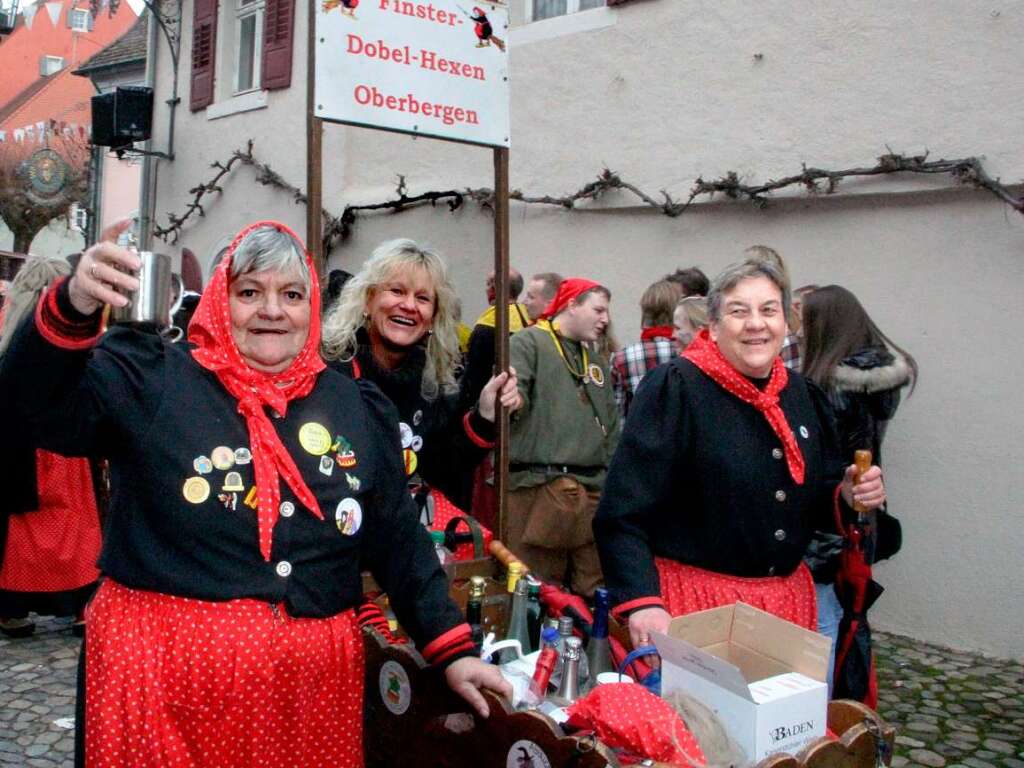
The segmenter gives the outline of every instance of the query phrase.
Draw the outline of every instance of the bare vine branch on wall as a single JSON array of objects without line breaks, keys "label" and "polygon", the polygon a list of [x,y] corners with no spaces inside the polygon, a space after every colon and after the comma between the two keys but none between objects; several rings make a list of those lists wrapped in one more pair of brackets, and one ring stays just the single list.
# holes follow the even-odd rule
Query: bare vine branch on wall
[{"label": "bare vine branch on wall", "polygon": [[[980,159],[973,157],[951,160],[928,160],[928,155],[906,156],[890,152],[878,158],[875,166],[830,170],[804,166],[800,173],[761,184],[744,184],[734,171],[714,180],[696,179],[686,200],[677,200],[663,189],[658,199],[606,168],[592,181],[567,196],[529,196],[518,190],[510,191],[510,198],[525,204],[555,205],[572,210],[581,201],[596,200],[610,191],[625,191],[666,216],[679,217],[700,197],[722,194],[732,199],[746,199],[764,208],[769,202],[771,193],[790,187],[803,187],[809,194],[834,194],[842,179],[901,173],[930,174],[948,174],[960,183],[986,190],[1015,210],[1024,214],[1024,196],[1019,196],[986,172]],[[469,199],[484,208],[494,209],[494,191],[488,188],[436,190],[409,196],[405,176],[399,175],[395,198],[375,203],[346,206],[339,217],[324,209],[324,253],[329,255],[334,245],[347,239],[360,213],[387,210],[397,213],[425,204],[433,206],[444,203],[450,212],[457,211]],[[238,164],[250,166],[256,170],[256,183],[286,191],[296,204],[307,204],[306,195],[266,164],[258,161],[253,154],[254,141],[250,139],[245,150],[236,150],[226,163],[214,162],[210,166],[218,172],[211,180],[189,190],[194,197],[182,215],[169,213],[167,227],[157,227],[153,234],[167,241],[176,242],[186,222],[194,215],[204,216],[203,200],[209,195],[224,192],[218,182]]]}]

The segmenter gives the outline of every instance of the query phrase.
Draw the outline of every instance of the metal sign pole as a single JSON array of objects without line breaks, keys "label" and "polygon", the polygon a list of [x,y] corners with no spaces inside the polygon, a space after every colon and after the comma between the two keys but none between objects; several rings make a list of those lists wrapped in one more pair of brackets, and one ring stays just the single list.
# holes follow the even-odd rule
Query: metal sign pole
[{"label": "metal sign pole", "polygon": [[318,0],[309,0],[308,9],[307,66],[307,210],[306,243],[319,275],[324,275],[326,266],[324,262],[322,212],[322,121],[315,117],[316,81],[316,25]]},{"label": "metal sign pole", "polygon": [[[509,149],[504,147],[495,147],[494,152],[494,240],[496,371],[507,371],[509,367],[509,314],[508,310],[509,284]],[[498,532],[500,541],[507,542],[508,471],[509,465],[509,415],[507,407],[500,407],[498,411],[495,465],[495,489],[498,502]]]}]

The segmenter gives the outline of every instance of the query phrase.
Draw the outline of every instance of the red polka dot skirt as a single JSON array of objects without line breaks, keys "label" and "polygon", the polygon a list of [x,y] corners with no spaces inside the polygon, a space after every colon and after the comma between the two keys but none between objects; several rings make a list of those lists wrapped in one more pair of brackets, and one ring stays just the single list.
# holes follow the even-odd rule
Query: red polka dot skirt
[{"label": "red polka dot skirt", "polygon": [[90,469],[87,459],[65,457],[42,450],[36,450],[36,462],[39,509],[22,514],[10,515],[8,522],[8,535],[5,551],[0,553],[0,589],[17,592],[59,592],[77,589],[95,582],[100,575],[96,566],[101,544],[101,534]]},{"label": "red polka dot skirt", "polygon": [[271,768],[328,766],[339,768],[362,766],[363,647],[353,610],[328,619],[294,619],[264,602],[248,599],[211,602],[131,589],[107,579],[89,606],[86,648],[85,745],[88,768],[147,766],[194,768],[259,767]]},{"label": "red polka dot skirt", "polygon": [[807,566],[802,563],[791,575],[783,577],[745,578],[727,575],[701,569],[664,558],[656,558],[662,598],[669,613],[674,616],[682,615],[738,602],[743,602],[811,630],[817,630],[817,618],[816,599],[813,578]]}]

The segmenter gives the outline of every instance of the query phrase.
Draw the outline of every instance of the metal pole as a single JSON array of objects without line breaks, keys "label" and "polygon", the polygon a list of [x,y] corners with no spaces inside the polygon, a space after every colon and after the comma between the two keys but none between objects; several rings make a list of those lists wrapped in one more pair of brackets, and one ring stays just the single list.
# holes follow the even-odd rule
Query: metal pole
[{"label": "metal pole", "polygon": [[309,0],[308,7],[307,64],[307,212],[306,243],[319,275],[323,275],[325,271],[323,248],[322,204],[322,121],[315,117],[316,81],[315,53],[316,45],[316,26],[317,0]]},{"label": "metal pole", "polygon": [[[494,147],[495,208],[494,238],[496,370],[505,372],[509,367],[509,314],[508,310],[509,284],[509,149],[504,147]],[[495,489],[498,502],[498,524],[499,540],[507,542],[508,478],[509,456],[509,416],[507,408],[501,406],[498,411],[495,465]]]}]

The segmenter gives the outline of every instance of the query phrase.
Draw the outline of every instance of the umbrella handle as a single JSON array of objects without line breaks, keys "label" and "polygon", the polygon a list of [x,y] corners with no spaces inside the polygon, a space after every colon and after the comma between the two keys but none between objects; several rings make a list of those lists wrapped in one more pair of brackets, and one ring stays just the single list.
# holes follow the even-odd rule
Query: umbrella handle
[{"label": "umbrella handle", "polygon": [[[854,456],[854,463],[856,466],[856,472],[853,480],[854,484],[859,483],[863,474],[869,470],[872,464],[872,452],[868,450],[856,450]],[[864,505],[855,501],[853,505],[853,509],[858,515],[858,522],[866,524],[868,511]]]}]

